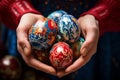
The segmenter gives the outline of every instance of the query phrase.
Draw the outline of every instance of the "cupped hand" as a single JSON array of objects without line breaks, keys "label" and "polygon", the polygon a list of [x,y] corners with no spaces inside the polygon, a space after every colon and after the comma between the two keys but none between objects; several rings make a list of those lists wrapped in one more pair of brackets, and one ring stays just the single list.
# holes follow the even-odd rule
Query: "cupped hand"
[{"label": "cupped hand", "polygon": [[28,40],[28,35],[29,29],[30,29],[32,25],[36,23],[36,21],[44,19],[45,18],[41,15],[39,14],[27,13],[25,14],[21,17],[21,18],[18,26],[16,30],[17,34],[17,47],[19,52],[23,58],[26,63],[30,66],[36,69],[44,72],[47,73],[54,75],[56,75],[56,71],[53,67],[43,63],[34,58],[31,54],[31,46]]},{"label": "cupped hand", "polygon": [[99,29],[98,22],[95,18],[94,16],[90,15],[85,15],[83,16],[78,19],[78,23],[81,25],[79,26],[81,31],[82,31],[82,33],[85,39],[85,41],[82,46],[80,50],[80,52],[81,56],[74,62],[73,63],[73,64],[68,67],[64,70],[63,71],[59,71],[57,74],[57,76],[62,77],[73,72],[74,72],[84,66],[91,58],[95,53],[97,49],[97,45],[99,36]]}]

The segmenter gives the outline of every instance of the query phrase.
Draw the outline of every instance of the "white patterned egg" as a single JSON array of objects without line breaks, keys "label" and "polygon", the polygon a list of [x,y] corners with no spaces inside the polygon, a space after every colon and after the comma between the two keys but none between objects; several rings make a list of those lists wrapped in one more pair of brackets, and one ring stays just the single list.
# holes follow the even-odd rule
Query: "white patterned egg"
[{"label": "white patterned egg", "polygon": [[49,15],[48,16],[47,18],[49,18],[53,20],[57,23],[58,23],[59,19],[65,14],[66,14],[68,13],[62,10],[58,10],[53,12]]},{"label": "white patterned egg", "polygon": [[66,41],[64,42],[72,43],[76,41],[76,39],[77,41],[80,35],[80,30],[79,26],[77,22],[77,20],[74,16],[70,15],[63,15],[60,19],[58,23],[58,34],[61,36],[62,40]]}]

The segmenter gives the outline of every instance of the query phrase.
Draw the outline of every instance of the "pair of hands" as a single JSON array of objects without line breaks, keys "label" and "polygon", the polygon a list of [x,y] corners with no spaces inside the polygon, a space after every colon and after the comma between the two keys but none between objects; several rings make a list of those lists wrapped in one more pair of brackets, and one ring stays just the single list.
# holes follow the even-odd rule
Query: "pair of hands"
[{"label": "pair of hands", "polygon": [[29,13],[25,13],[27,14],[24,14],[21,18],[20,22],[16,30],[17,34],[17,47],[19,52],[23,58],[26,63],[30,66],[36,69],[47,73],[50,74],[60,77],[62,77],[75,71],[79,69],[83,66],[91,59],[92,55],[96,52],[97,46],[99,35],[99,31],[98,22],[95,18],[95,17],[91,15],[87,15],[83,16],[78,19],[78,23],[81,25],[80,28],[84,37],[85,37],[85,41],[82,46],[80,52],[81,56],[71,65],[64,70],[62,71],[57,71],[51,66],[43,63],[34,58],[31,54],[31,46],[28,40],[28,32],[30,28],[34,23],[40,19],[43,19],[44,17],[44,16],[37,14]]}]

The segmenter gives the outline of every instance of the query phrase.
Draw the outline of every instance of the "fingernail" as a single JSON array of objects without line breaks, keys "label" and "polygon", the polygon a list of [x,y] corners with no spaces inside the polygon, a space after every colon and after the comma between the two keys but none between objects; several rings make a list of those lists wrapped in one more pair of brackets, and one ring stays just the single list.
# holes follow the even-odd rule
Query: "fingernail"
[{"label": "fingernail", "polygon": [[82,56],[86,56],[88,51],[87,50],[86,48],[83,48],[81,54]]}]

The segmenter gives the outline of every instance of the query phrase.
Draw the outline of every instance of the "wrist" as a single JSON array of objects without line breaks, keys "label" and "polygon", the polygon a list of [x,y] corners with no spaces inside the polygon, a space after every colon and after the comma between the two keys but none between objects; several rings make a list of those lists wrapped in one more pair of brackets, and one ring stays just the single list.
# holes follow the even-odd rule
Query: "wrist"
[{"label": "wrist", "polygon": [[109,10],[108,10],[106,5],[97,5],[99,6],[95,7],[88,11],[82,14],[82,15],[86,15],[86,14],[95,16],[96,19],[100,21],[101,20],[106,18],[109,14]]},{"label": "wrist", "polygon": [[23,15],[27,13],[33,13],[40,14],[40,12],[39,12],[33,8],[31,4],[23,0],[24,1],[15,2],[11,7],[11,14],[13,14],[13,16],[17,19],[18,23],[19,21],[22,16]]},{"label": "wrist", "polygon": [[26,17],[32,17],[37,19],[37,20],[41,18],[45,18],[43,15],[34,13],[26,13],[22,15],[21,18]]},{"label": "wrist", "polygon": [[1,5],[3,6],[1,6],[2,8],[1,7],[2,11],[1,9],[2,13],[0,15],[2,22],[8,27],[12,29],[16,29],[17,25],[18,26],[20,19],[23,15],[27,13],[31,13],[40,14],[40,12],[39,12],[33,8],[33,6],[26,0],[2,0],[1,4],[2,3]]},{"label": "wrist", "polygon": [[97,18],[93,15],[89,14],[87,14],[84,16],[94,19],[97,25],[99,24],[99,22]]},{"label": "wrist", "polygon": [[99,21],[94,15],[90,14],[87,14],[83,15],[79,18],[83,18],[81,17],[88,19],[94,20],[97,25],[99,24]]}]

